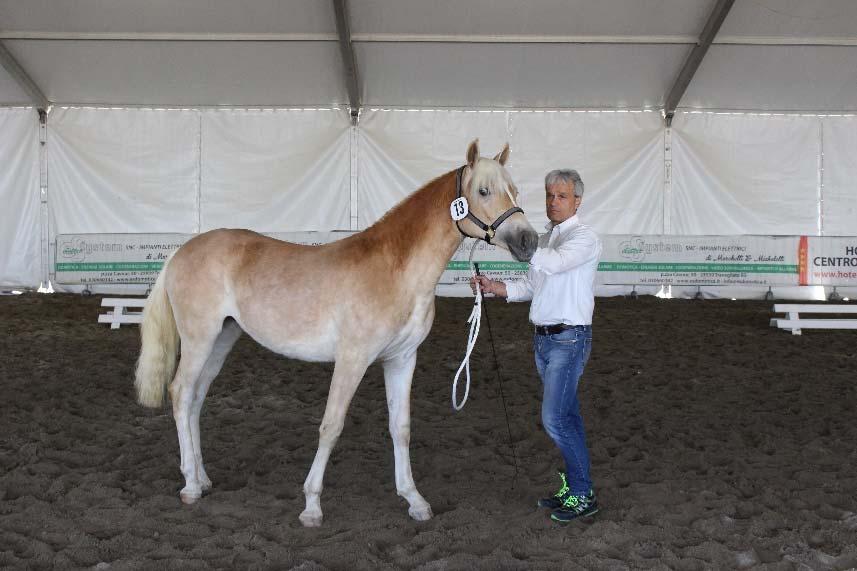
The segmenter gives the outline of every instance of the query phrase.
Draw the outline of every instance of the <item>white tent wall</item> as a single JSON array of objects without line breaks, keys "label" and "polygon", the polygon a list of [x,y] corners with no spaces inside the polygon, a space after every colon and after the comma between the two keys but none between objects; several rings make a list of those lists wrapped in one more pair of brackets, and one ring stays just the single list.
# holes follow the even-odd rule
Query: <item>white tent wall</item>
[{"label": "white tent wall", "polygon": [[[796,115],[771,115],[719,113],[678,113],[672,124],[672,179],[670,195],[670,225],[668,233],[678,235],[819,235],[819,205],[821,141],[821,123],[820,118]],[[691,297],[700,292],[707,297],[763,298],[768,289],[745,286],[740,288],[704,287],[673,287],[670,294],[676,297]],[[823,288],[778,287],[770,289],[775,296],[797,299],[815,299],[823,296]]]},{"label": "white tent wall", "polygon": [[822,160],[823,178],[821,192],[821,224],[823,236],[854,236],[857,232],[857,116],[849,117],[826,117],[822,120],[823,138],[823,156]]},{"label": "white tent wall", "polygon": [[360,117],[358,138],[358,180],[359,228],[364,229],[372,224],[401,199],[434,178],[464,164],[468,144],[478,137],[482,155],[494,156],[509,139],[507,126],[508,116],[507,112],[476,112],[445,110],[407,111],[395,110],[367,110]]},{"label": "white tent wall", "polygon": [[[199,230],[200,158],[199,113],[191,110],[176,110],[58,107],[51,110],[48,121],[48,161],[49,183],[48,198],[50,229],[51,261],[55,259],[56,236],[62,234],[109,233],[193,233]],[[136,293],[142,290],[139,286],[96,286],[88,288],[97,293]],[[57,291],[80,291],[85,288],[53,283]]]},{"label": "white tent wall", "polygon": [[[660,114],[653,112],[536,111],[370,110],[362,113],[359,125],[359,217],[361,229],[370,225],[401,199],[433,178],[463,164],[465,151],[470,141],[479,137],[481,154],[492,157],[508,141],[512,150],[508,167],[519,189],[521,204],[535,228],[541,230],[547,221],[544,211],[544,175],[553,168],[576,168],[581,174],[587,188],[581,214],[599,233],[662,233],[664,155],[663,122]],[[598,288],[601,294],[620,294],[631,288],[604,286]],[[660,288],[640,287],[640,293],[654,293]]]},{"label": "white tent wall", "polygon": [[510,111],[506,112],[373,110],[362,114],[359,129],[359,180],[360,228],[370,225],[399,200],[432,178],[463,164],[465,150],[470,141],[479,137],[481,154],[492,157],[508,141],[512,150],[508,167],[519,189],[521,205],[536,228],[541,229],[547,221],[544,212],[544,175],[553,168],[575,168],[582,174],[587,190],[581,213],[597,231],[605,233],[662,233],[664,152],[662,118],[655,112],[542,112]]},{"label": "white tent wall", "polygon": [[75,233],[95,233],[194,232],[198,230],[198,215],[200,146],[198,113],[190,111],[161,111],[149,109],[56,108],[51,111],[48,122],[49,205],[52,235]]},{"label": "white tent wall", "polygon": [[674,118],[672,132],[672,178],[671,234],[781,234],[816,235],[819,230],[819,163],[821,148],[820,119],[813,117],[681,113]]},{"label": "white tent wall", "polygon": [[40,193],[38,115],[34,108],[13,108],[0,108],[0,286],[25,287],[38,287],[42,277]]},{"label": "white tent wall", "polygon": [[581,208],[581,217],[600,234],[622,234],[626,233],[657,234],[663,231],[664,134],[662,117],[656,112],[563,112],[515,112],[510,114],[510,139],[512,146],[510,169],[519,188],[524,190],[522,205],[535,227],[541,231],[547,221],[544,205],[544,179],[547,172],[559,168],[577,169],[584,183],[585,193]]},{"label": "white tent wall", "polygon": [[[542,200],[544,173],[553,168],[577,168],[587,184],[582,217],[600,233],[853,235],[857,229],[854,201],[857,195],[856,117],[840,116],[695,113],[678,113],[672,126],[672,182],[665,185],[665,132],[660,114],[652,112],[534,111],[364,110],[357,127],[351,127],[344,110],[157,109],[56,107],[48,114],[48,148],[50,243],[58,233],[194,232],[222,226],[247,227],[266,232],[365,229],[402,198],[432,178],[463,163],[467,143],[478,136],[483,155],[494,155],[507,140],[513,148],[509,167],[522,193],[522,204],[537,229],[545,223]],[[3,282],[34,287],[41,281],[38,175],[38,122],[34,109],[0,109],[4,127],[0,139],[3,162],[14,166],[0,173],[4,202],[2,231],[8,235],[2,254]],[[760,297],[765,291],[706,288],[702,292],[714,296]],[[697,291],[673,289],[673,295],[690,295]],[[819,295],[803,287],[799,295]]]},{"label": "white tent wall", "polygon": [[[822,235],[827,236],[857,236],[857,116],[829,116],[822,119],[823,146],[822,153],[821,219]],[[838,288],[839,293],[852,299],[857,299],[857,288]]]},{"label": "white tent wall", "polygon": [[201,231],[224,227],[244,227],[263,232],[330,230],[350,230],[350,172],[351,124],[347,111],[341,110],[208,110],[201,112],[202,169],[201,196]]}]

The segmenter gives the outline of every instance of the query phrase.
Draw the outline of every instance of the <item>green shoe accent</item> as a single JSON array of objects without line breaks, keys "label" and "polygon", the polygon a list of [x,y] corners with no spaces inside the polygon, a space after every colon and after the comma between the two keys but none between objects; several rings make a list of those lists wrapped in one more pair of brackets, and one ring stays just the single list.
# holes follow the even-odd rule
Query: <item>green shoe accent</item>
[{"label": "green shoe accent", "polygon": [[562,506],[567,495],[569,495],[570,489],[568,482],[567,475],[561,471],[557,471],[562,483],[560,488],[552,497],[543,498],[538,501],[538,506],[551,509],[556,509]]},{"label": "green shoe accent", "polygon": [[554,509],[551,515],[551,520],[563,523],[567,523],[575,519],[586,517],[593,515],[599,511],[597,500],[593,491],[591,490],[585,495],[576,495],[570,494],[563,499],[562,506]]}]

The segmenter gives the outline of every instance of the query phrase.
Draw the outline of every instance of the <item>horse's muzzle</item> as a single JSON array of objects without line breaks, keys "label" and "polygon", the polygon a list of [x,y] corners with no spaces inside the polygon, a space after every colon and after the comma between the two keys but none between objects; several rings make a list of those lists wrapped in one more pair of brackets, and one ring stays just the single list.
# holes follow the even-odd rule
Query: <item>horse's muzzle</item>
[{"label": "horse's muzzle", "polygon": [[534,254],[538,245],[538,234],[533,230],[525,230],[520,232],[517,236],[508,242],[510,252],[517,261],[529,261]]}]

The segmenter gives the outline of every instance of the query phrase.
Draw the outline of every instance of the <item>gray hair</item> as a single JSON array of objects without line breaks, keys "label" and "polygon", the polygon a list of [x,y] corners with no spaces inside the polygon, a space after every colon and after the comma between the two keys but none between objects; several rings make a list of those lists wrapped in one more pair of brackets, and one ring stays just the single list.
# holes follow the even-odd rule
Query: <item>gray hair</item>
[{"label": "gray hair", "polygon": [[557,169],[548,173],[545,178],[545,188],[547,189],[556,184],[573,184],[574,194],[577,197],[582,197],[584,190],[584,184],[579,174],[576,170],[568,169]]}]

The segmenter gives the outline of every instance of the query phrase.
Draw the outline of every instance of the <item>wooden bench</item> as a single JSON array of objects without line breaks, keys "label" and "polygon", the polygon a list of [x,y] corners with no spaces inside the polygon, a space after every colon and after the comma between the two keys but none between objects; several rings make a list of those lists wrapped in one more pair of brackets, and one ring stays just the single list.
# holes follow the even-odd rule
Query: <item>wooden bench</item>
[{"label": "wooden bench", "polygon": [[770,320],[770,325],[783,329],[791,330],[793,335],[800,335],[803,328],[810,329],[857,329],[857,319],[829,318],[814,317],[810,318],[801,318],[799,314],[857,314],[857,305],[807,304],[774,304],[773,309],[774,313],[786,313],[787,317],[775,317]]},{"label": "wooden bench", "polygon": [[101,305],[103,307],[111,307],[114,309],[98,316],[98,323],[109,323],[112,329],[118,329],[121,324],[140,324],[142,321],[142,311],[127,311],[128,308],[138,308],[142,309],[145,305],[147,298],[103,298]]}]

